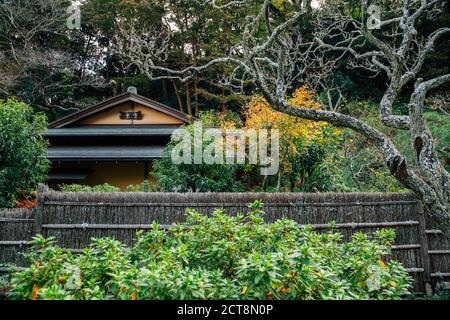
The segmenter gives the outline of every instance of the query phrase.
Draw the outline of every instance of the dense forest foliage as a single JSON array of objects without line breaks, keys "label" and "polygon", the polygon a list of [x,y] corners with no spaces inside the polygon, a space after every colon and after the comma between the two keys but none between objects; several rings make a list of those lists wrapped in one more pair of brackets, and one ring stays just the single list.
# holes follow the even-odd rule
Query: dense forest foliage
[{"label": "dense forest foliage", "polygon": [[[116,47],[128,30],[123,30],[121,21],[133,19],[136,30],[131,30],[144,38],[155,32],[171,33],[167,43],[161,43],[169,48],[168,55],[161,59],[161,64],[172,69],[200,65],[216,57],[227,55],[242,38],[242,20],[259,10],[263,1],[256,0],[237,7],[229,7],[219,11],[198,1],[176,0],[85,0],[80,2],[81,28],[71,30],[66,27],[68,0],[24,0],[17,3],[0,1],[0,98],[14,97],[30,105],[37,111],[43,111],[51,121],[125,91],[128,86],[136,86],[140,94],[194,116],[210,112],[233,113],[245,125],[251,107],[259,93],[252,81],[245,82],[239,94],[222,82],[234,70],[224,65],[217,65],[184,82],[173,79],[150,80],[133,62],[117,53]],[[284,169],[294,173],[283,185],[290,190],[298,190],[298,181],[302,181],[300,191],[386,191],[405,190],[387,172],[381,158],[365,139],[349,130],[342,130],[332,143],[316,150],[308,144],[296,159],[286,156]],[[386,90],[386,75],[382,73],[374,76],[366,70],[347,68],[348,61],[343,60],[329,79],[338,90],[330,91],[324,87],[309,88],[315,92],[314,99],[319,103],[336,105],[341,112],[355,115],[386,132],[392,129],[382,127],[376,116],[378,112],[376,103]],[[438,154],[448,170],[450,164],[450,144],[449,95],[449,85],[438,88],[427,100],[426,118],[437,141]],[[441,38],[434,51],[426,60],[420,75],[426,79],[450,71],[450,38],[448,33]],[[450,26],[450,4],[446,3],[443,12],[431,21],[419,21],[418,32],[425,37],[437,27]],[[274,18],[283,21],[292,14],[291,1],[273,1],[271,9]],[[340,2],[342,12],[357,18],[361,15],[359,0]],[[414,156],[407,152],[410,143],[406,132],[392,132],[393,138],[409,157]],[[406,98],[412,89],[407,87],[395,104],[396,113],[404,113],[408,102]],[[307,17],[297,27],[306,38],[313,32]],[[307,159],[306,153],[317,160],[320,171],[312,168],[310,162],[302,165],[300,159]],[[273,176],[273,181],[266,181],[267,187],[280,188],[280,180]],[[313,175],[314,170],[321,175],[308,180],[314,185],[304,184],[308,175]],[[301,88],[303,84],[300,78],[293,88]],[[382,1],[388,7],[390,1]],[[324,177],[324,173],[334,178]],[[335,0],[324,0],[331,3]]]}]

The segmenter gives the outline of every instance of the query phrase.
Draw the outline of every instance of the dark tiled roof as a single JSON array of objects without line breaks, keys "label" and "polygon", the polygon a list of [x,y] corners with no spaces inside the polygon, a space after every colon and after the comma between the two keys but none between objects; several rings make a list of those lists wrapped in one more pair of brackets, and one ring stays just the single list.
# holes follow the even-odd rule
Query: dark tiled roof
[{"label": "dark tiled roof", "polygon": [[180,125],[153,125],[151,126],[95,126],[73,127],[54,129],[48,129],[44,134],[45,137],[72,136],[170,136]]},{"label": "dark tiled roof", "polygon": [[101,160],[119,160],[123,161],[130,160],[149,160],[158,159],[162,157],[164,149],[164,146],[55,146],[53,147],[49,147],[47,151],[47,159],[54,161],[78,161]]},{"label": "dark tiled roof", "polygon": [[89,174],[89,172],[77,172],[72,170],[72,172],[58,173],[50,173],[48,176],[47,180],[51,180],[55,181],[66,180],[79,181],[83,180],[87,178]]}]

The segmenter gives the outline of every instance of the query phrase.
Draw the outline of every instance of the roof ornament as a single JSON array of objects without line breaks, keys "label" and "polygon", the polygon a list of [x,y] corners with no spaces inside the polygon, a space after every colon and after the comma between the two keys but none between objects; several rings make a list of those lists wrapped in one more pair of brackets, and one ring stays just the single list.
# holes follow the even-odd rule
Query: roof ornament
[{"label": "roof ornament", "polygon": [[142,120],[144,117],[144,113],[143,115],[142,111],[132,112],[125,112],[119,111],[120,115],[120,119],[125,120]]},{"label": "roof ornament", "polygon": [[131,87],[128,87],[127,92],[130,93],[135,94],[137,95],[138,93],[137,88],[133,86],[129,86]]}]

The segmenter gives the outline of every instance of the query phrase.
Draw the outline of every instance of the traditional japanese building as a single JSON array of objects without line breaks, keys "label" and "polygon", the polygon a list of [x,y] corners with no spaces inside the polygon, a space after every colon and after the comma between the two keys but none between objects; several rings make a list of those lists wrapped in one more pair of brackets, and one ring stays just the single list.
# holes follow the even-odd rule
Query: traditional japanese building
[{"label": "traditional japanese building", "polygon": [[162,104],[139,95],[135,88],[129,88],[128,92],[114,97],[58,120],[50,124],[44,136],[51,142],[46,155],[53,165],[48,177],[48,184],[55,185],[61,183],[74,183],[90,185],[109,183],[122,189],[131,184],[138,184],[148,179],[154,179],[148,174],[151,170],[153,161],[162,157],[164,147],[170,140],[171,134],[179,127],[190,120],[188,115]]}]

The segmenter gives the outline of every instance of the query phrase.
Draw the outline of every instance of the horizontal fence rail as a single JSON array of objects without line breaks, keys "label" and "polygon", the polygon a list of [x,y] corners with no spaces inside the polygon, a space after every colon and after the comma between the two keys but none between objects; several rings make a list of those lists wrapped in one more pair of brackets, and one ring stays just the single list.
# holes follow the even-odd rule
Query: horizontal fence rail
[{"label": "horizontal fence rail", "polygon": [[281,218],[287,218],[296,221],[300,228],[308,226],[315,230],[321,231],[329,229],[332,220],[334,229],[338,229],[348,241],[355,232],[371,232],[383,228],[394,228],[397,236],[391,257],[401,262],[415,280],[414,291],[420,293],[428,291],[427,285],[450,279],[450,249],[443,244],[443,233],[425,220],[421,206],[413,194],[399,193],[335,193],[311,194],[289,193],[66,193],[51,191],[41,185],[38,195],[38,207],[33,210],[14,210],[0,211],[0,263],[12,263],[20,268],[26,265],[20,253],[27,250],[29,241],[33,235],[39,233],[47,237],[54,236],[61,247],[70,252],[81,253],[94,237],[113,237],[128,245],[134,244],[137,230],[150,230],[154,222],[158,223],[160,228],[166,229],[186,221],[186,212],[191,209],[209,215],[216,209],[222,210],[231,215],[248,212],[248,204],[260,199],[264,204],[265,220],[272,223]]}]

